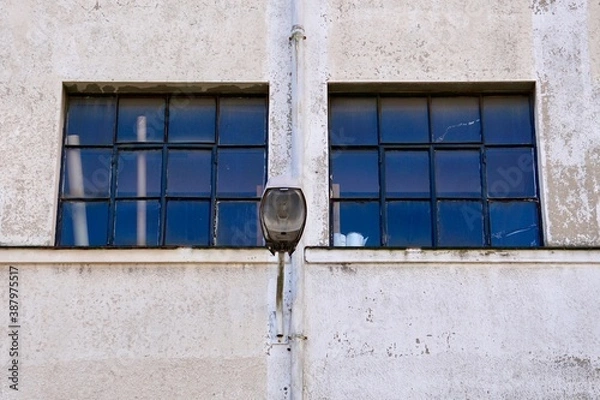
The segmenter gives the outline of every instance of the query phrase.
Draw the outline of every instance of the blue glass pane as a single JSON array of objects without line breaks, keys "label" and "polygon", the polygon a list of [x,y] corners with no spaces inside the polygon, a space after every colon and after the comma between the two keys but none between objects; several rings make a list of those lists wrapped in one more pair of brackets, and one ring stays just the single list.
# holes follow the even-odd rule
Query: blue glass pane
[{"label": "blue glass pane", "polygon": [[481,126],[479,112],[479,99],[476,97],[445,97],[443,98],[432,98],[431,111],[433,138],[434,142],[449,142],[453,143],[460,142],[481,142]]},{"label": "blue glass pane", "polygon": [[64,202],[62,208],[62,214],[60,232],[60,245],[65,246],[86,246],[86,241],[91,246],[103,246],[107,245],[108,220],[108,203],[102,202]]},{"label": "blue glass pane", "polygon": [[497,198],[516,197],[534,197],[536,194],[535,184],[534,161],[533,149],[529,148],[511,148],[509,149],[488,149],[486,153],[487,162],[486,167],[488,192],[488,196]]},{"label": "blue glass pane", "polygon": [[484,245],[483,221],[483,212],[481,203],[472,201],[442,201],[438,203],[438,246],[443,247],[480,247]]},{"label": "blue glass pane", "polygon": [[261,149],[220,149],[218,155],[217,180],[217,195],[225,197],[256,197],[262,194],[265,176],[265,152]]},{"label": "blue glass pane", "polygon": [[210,213],[210,201],[169,201],[167,205],[166,236],[165,244],[170,245],[205,246],[209,245]]},{"label": "blue glass pane", "polygon": [[117,201],[115,211],[115,220],[114,243],[117,246],[131,246],[135,245],[144,246],[156,246],[159,242],[159,231],[160,203],[157,201]]},{"label": "blue glass pane", "polygon": [[481,176],[480,155],[478,151],[435,151],[435,166],[436,192],[438,197],[481,197]]},{"label": "blue glass pane", "polygon": [[106,197],[109,195],[111,174],[111,161],[112,151],[103,149],[91,149],[69,148],[66,151],[63,193],[64,197]]},{"label": "blue glass pane", "polygon": [[[378,151],[345,151],[332,151],[332,163],[331,167],[333,184],[339,186],[339,192],[341,197],[379,197],[379,182]],[[334,186],[334,192],[337,192],[336,186]],[[333,193],[336,198],[337,193]]]},{"label": "blue glass pane", "polygon": [[432,231],[431,208],[430,202],[420,201],[397,201],[388,203],[387,208],[387,220],[388,246],[410,247],[414,246],[419,247],[430,247],[432,244]]},{"label": "blue glass pane", "polygon": [[532,128],[528,96],[489,96],[483,98],[483,125],[485,142],[489,144],[528,144],[532,143]]},{"label": "blue glass pane", "polygon": [[386,143],[429,143],[429,128],[427,102],[427,98],[382,98],[380,101],[380,111],[381,113],[380,126],[382,137],[382,141]]},{"label": "blue glass pane", "polygon": [[330,136],[332,145],[355,145],[378,144],[377,123],[377,103],[376,98],[350,98],[332,97],[330,103]]},{"label": "blue glass pane", "polygon": [[223,246],[263,246],[263,241],[262,232],[258,220],[258,202],[217,202],[217,230],[216,245]]},{"label": "blue glass pane", "polygon": [[71,97],[69,100],[69,107],[67,117],[67,136],[76,135],[78,139],[71,138],[67,143],[75,144],[72,140],[78,140],[80,145],[103,145],[112,144],[114,134],[116,110],[116,100],[112,97],[97,97],[93,98],[79,97]]},{"label": "blue glass pane", "polygon": [[429,153],[426,151],[387,151],[385,155],[386,195],[392,197],[403,197],[407,198],[426,197],[430,197],[430,174]]},{"label": "blue glass pane", "polygon": [[345,235],[354,232],[361,234],[365,238],[367,238],[365,246],[370,247],[377,247],[381,245],[380,236],[380,211],[378,202],[333,202],[334,212],[334,216],[336,213],[336,208],[339,207],[339,223],[341,233]]},{"label": "blue glass pane", "polygon": [[219,133],[219,143],[224,144],[239,144],[243,145],[252,144],[264,144],[266,141],[266,136],[267,106],[264,98],[223,98],[220,102]]},{"label": "blue glass pane", "polygon": [[196,151],[188,150],[169,150],[168,155],[167,178],[167,194],[173,196],[210,196],[211,190],[211,174],[212,158],[211,151],[207,150],[206,151],[200,150]]},{"label": "blue glass pane", "polygon": [[503,247],[536,247],[540,245],[538,211],[537,204],[529,202],[517,202],[497,203],[490,203],[491,241],[492,246]]},{"label": "blue glass pane", "polygon": [[161,151],[121,151],[119,154],[117,168],[117,186],[116,195],[120,197],[134,197],[159,196],[161,192],[162,156]]},{"label": "blue glass pane", "polygon": [[165,100],[162,98],[124,98],[119,101],[118,127],[117,140],[121,142],[160,142],[164,140]]},{"label": "blue glass pane", "polygon": [[169,125],[168,134],[169,142],[191,142],[214,143],[215,139],[216,117],[216,100],[213,98],[204,98],[184,97],[172,97],[169,106]]}]

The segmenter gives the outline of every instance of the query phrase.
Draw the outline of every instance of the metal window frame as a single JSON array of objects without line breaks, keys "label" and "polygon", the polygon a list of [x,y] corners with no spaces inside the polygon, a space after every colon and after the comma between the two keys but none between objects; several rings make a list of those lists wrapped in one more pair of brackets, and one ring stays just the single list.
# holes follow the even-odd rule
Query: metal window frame
[{"label": "metal window frame", "polygon": [[[264,166],[263,187],[267,179],[268,169],[269,96],[265,93],[244,92],[206,93],[185,92],[186,97],[215,99],[215,136],[213,142],[168,142],[169,117],[172,99],[183,96],[178,92],[113,93],[107,94],[78,92],[66,94],[66,101],[62,139],[62,147],[56,224],[55,247],[66,248],[165,248],[182,247],[176,244],[166,245],[167,205],[169,201],[185,200],[192,201],[208,201],[210,205],[209,245],[185,245],[193,248],[230,247],[217,244],[217,219],[216,210],[218,202],[256,202],[257,208],[260,201],[260,193],[253,196],[226,196],[217,194],[217,183],[218,153],[220,149],[262,149],[265,155]],[[115,118],[112,136],[112,143],[107,145],[71,145],[66,143],[68,124],[69,101],[74,98],[115,98]],[[106,149],[111,151],[109,197],[79,197],[65,196],[64,192],[67,151],[72,148],[85,149]],[[265,139],[263,144],[219,144],[219,120],[221,116],[221,100],[227,98],[254,98],[263,99],[265,104]],[[182,150],[207,150],[211,152],[211,192],[209,196],[173,196],[166,193],[167,179],[168,151],[171,149]],[[151,149],[161,151],[161,184],[160,195],[141,197],[116,195],[117,173],[119,152],[126,150],[138,151]],[[119,121],[119,107],[121,99],[135,99],[152,98],[163,98],[165,102],[163,137],[161,142],[121,142],[117,140]],[[119,201],[131,201],[156,200],[160,201],[159,230],[158,245],[137,246],[133,245],[114,245],[116,225],[115,209]],[[63,212],[64,205],[72,202],[97,203],[108,203],[107,242],[103,245],[78,246],[61,244]],[[262,247],[257,244],[243,247]]]},{"label": "metal window frame", "polygon": [[[341,204],[347,202],[379,202],[379,223],[380,243],[378,247],[398,247],[388,245],[387,224],[387,205],[389,201],[426,201],[430,202],[431,220],[431,246],[425,248],[457,248],[456,246],[442,246],[438,245],[439,237],[438,204],[440,200],[469,201],[478,201],[482,204],[484,242],[482,248],[496,248],[492,244],[490,213],[489,209],[491,202],[508,202],[515,201],[535,203],[537,211],[539,248],[544,246],[544,240],[537,147],[537,141],[534,116],[534,97],[532,89],[528,88],[511,90],[505,89],[494,91],[487,86],[480,90],[439,90],[415,91],[403,90],[398,92],[390,91],[371,91],[352,90],[350,84],[329,92],[328,105],[333,98],[375,98],[377,110],[377,131],[378,145],[346,145],[332,144],[332,133],[331,129],[332,113],[331,107],[328,108],[329,170],[330,192],[329,211],[330,221],[329,226],[330,246],[333,246],[335,204]],[[535,191],[535,196],[525,197],[509,197],[497,198],[488,196],[487,187],[486,159],[487,149],[522,148],[531,149],[533,156],[533,168]],[[532,136],[530,144],[485,144],[485,136],[483,110],[483,98],[494,96],[526,96],[529,104],[529,116]],[[481,137],[479,142],[449,143],[434,142],[432,132],[432,99],[438,97],[477,97],[479,116],[481,127]],[[333,153],[340,150],[370,150],[378,152],[379,178],[379,197],[333,197]],[[446,197],[437,195],[435,181],[435,152],[439,150],[478,150],[480,159],[480,171],[481,195],[477,197]],[[414,98],[427,98],[428,134],[428,142],[416,143],[391,143],[383,142],[381,128],[381,98]],[[386,180],[385,152],[391,150],[420,150],[428,152],[429,160],[430,196],[410,198],[386,196],[385,184]],[[460,248],[471,249],[480,247],[465,246]]]}]

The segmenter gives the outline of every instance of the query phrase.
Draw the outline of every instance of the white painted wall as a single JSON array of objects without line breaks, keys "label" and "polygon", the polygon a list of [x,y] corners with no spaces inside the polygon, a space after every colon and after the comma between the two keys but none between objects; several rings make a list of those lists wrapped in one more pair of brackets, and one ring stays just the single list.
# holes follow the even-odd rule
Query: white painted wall
[{"label": "white painted wall", "polygon": [[[600,284],[600,250],[481,251],[440,251],[364,250],[310,248],[305,250],[305,283],[302,331],[290,331],[289,344],[279,345],[274,335],[276,261],[264,250],[125,250],[103,251],[0,249],[0,297],[8,299],[8,266],[19,269],[19,393],[10,390],[5,376],[0,381],[2,399],[132,399],[248,398],[290,399],[292,390],[292,361],[302,365],[301,399],[408,399],[432,398],[591,399],[600,396],[600,304],[597,300],[597,288]],[[5,372],[11,340],[0,340],[0,356]],[[9,327],[8,311],[0,312],[0,326]]]},{"label": "white painted wall", "polygon": [[357,255],[341,250],[309,249],[307,253],[306,301],[306,399],[590,399],[600,397],[600,323],[597,316],[600,312],[597,290],[600,284],[599,254],[578,252],[524,252],[517,254],[506,252],[395,252]]},{"label": "white painted wall", "polygon": [[[269,366],[271,316],[274,311],[276,264],[265,250],[192,252],[187,249],[154,252],[120,251],[77,251],[11,250],[1,249],[0,255],[0,291],[2,298],[8,302],[9,265],[18,269],[19,295],[19,392],[11,390],[7,379],[10,341],[5,333],[0,341],[0,358],[3,372],[0,387],[1,399],[148,399],[267,398],[269,369],[279,365],[274,352]],[[7,308],[0,315],[3,333],[11,323]]]},{"label": "white painted wall", "polygon": [[[600,244],[600,129],[597,123],[600,116],[600,5],[592,1],[511,1],[500,4],[477,1],[435,1],[428,5],[390,0],[371,0],[358,2],[305,0],[305,131],[304,177],[312,217],[304,242],[319,246],[327,243],[328,170],[327,143],[327,84],[333,82],[508,82],[527,81],[535,83],[537,104],[536,114],[546,241],[548,245],[587,246]],[[0,177],[0,245],[53,245],[62,135],[64,82],[98,82],[103,90],[125,90],[145,82],[159,84],[268,83],[270,99],[269,175],[281,175],[290,169],[290,61],[291,3],[268,1],[250,3],[233,0],[198,3],[143,1],[72,1],[8,0],[0,5],[0,33],[6,42],[0,51],[0,110],[1,126],[0,157],[4,173]]]},{"label": "white painted wall", "polygon": [[[457,1],[408,2],[399,0],[329,1],[305,0],[305,71],[303,183],[309,206],[309,221],[301,244],[293,258],[294,274],[288,269],[286,305],[293,310],[291,345],[272,345],[276,261],[265,251],[178,250],[96,252],[34,249],[0,249],[0,296],[7,299],[7,265],[18,265],[23,286],[22,389],[19,399],[149,398],[292,398],[326,399],[363,398],[594,398],[600,396],[599,309],[595,293],[599,283],[600,257],[597,251],[480,252],[476,251],[407,255],[400,251],[330,251],[303,248],[328,244],[327,84],[336,83],[531,82],[535,88],[545,240],[551,246],[600,246],[600,3],[591,0]],[[0,2],[0,174],[0,246],[53,246],[62,138],[64,84],[98,83],[97,89],[110,91],[143,86],[190,88],[259,83],[269,85],[269,176],[290,171],[290,57],[291,2],[226,0],[185,2],[149,0],[7,0]],[[0,340],[0,366],[7,361],[8,340]],[[2,379],[0,398],[16,398]],[[0,323],[7,325],[8,314],[0,309]]]}]

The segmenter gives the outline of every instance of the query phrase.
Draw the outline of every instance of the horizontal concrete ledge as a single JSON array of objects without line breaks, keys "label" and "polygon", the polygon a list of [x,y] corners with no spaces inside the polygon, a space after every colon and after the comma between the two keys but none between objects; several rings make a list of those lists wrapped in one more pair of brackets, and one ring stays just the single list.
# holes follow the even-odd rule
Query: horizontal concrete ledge
[{"label": "horizontal concrete ledge", "polygon": [[262,248],[252,249],[217,248],[205,249],[180,248],[172,249],[63,249],[41,248],[0,248],[0,264],[113,264],[117,265],[128,264],[152,265],[163,264],[226,264],[237,265],[277,263],[277,257],[270,254],[267,250]]},{"label": "horizontal concrete ledge", "polygon": [[505,250],[489,249],[455,250],[403,249],[333,248],[313,248],[305,248],[305,261],[310,264],[404,264],[408,266],[416,264],[429,264],[433,265],[448,264],[460,265],[465,264],[484,266],[488,264],[516,264],[534,266],[570,265],[589,266],[594,265],[600,267],[600,249],[541,249]]}]

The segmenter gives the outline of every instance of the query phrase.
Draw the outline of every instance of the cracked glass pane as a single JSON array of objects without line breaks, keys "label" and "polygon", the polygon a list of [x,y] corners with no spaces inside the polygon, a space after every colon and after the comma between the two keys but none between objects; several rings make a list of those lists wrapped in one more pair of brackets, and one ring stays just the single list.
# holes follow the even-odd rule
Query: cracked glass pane
[{"label": "cracked glass pane", "polygon": [[490,204],[490,213],[491,235],[492,246],[503,247],[536,247],[540,245],[539,230],[538,211],[537,204],[532,202],[494,202]]},{"label": "cracked glass pane", "polygon": [[479,97],[433,97],[431,103],[431,114],[433,141],[440,143],[472,143],[481,142],[481,123],[479,109]]}]

